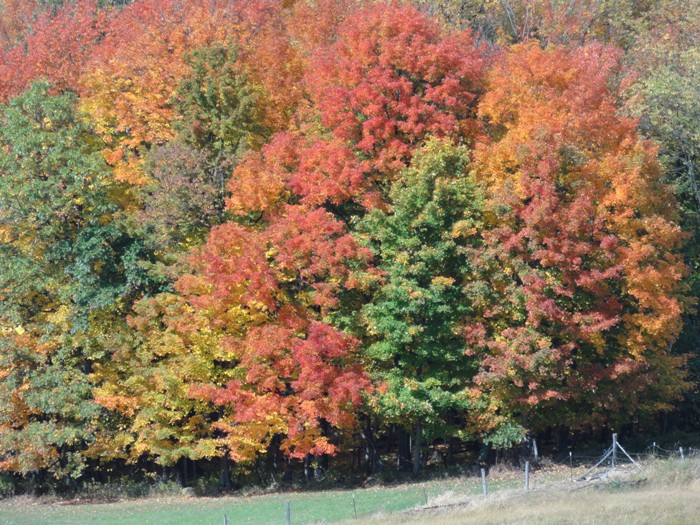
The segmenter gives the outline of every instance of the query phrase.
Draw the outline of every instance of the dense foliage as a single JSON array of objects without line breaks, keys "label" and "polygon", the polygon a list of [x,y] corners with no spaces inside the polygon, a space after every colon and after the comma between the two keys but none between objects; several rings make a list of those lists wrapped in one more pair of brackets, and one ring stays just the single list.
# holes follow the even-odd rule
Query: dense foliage
[{"label": "dense foliage", "polygon": [[699,419],[696,317],[700,147],[698,91],[700,12],[678,0],[439,0],[407,2],[372,0],[259,0],[3,1],[0,11],[0,472],[36,487],[70,487],[116,474],[178,471],[183,483],[189,469],[221,470],[221,485],[229,488],[233,474],[291,472],[296,463],[327,469],[330,456],[343,455],[370,472],[395,455],[400,469],[425,467],[428,448],[472,442],[505,449],[555,429],[569,433],[635,426],[653,430],[661,413],[687,428]]}]

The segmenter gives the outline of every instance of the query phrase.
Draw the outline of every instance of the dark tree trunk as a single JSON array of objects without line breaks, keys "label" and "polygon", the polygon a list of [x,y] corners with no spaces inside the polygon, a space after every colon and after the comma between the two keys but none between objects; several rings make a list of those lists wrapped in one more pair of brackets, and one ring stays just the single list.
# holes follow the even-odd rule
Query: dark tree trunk
[{"label": "dark tree trunk", "polygon": [[230,459],[227,450],[221,458],[220,475],[220,486],[225,490],[229,491],[232,487],[230,472]]},{"label": "dark tree trunk", "polygon": [[489,458],[491,452],[492,446],[489,442],[489,444],[484,443],[481,447],[477,462],[482,466],[480,467],[484,467],[488,466]]},{"label": "dark tree trunk", "polygon": [[566,450],[568,445],[568,440],[569,428],[565,425],[560,425],[557,430],[556,442],[556,446],[557,452],[562,452]]},{"label": "dark tree trunk", "polygon": [[417,476],[419,474],[421,467],[421,447],[422,427],[421,423],[417,423],[415,427],[414,433],[413,454],[413,459],[412,470],[413,476]]},{"label": "dark tree trunk", "polygon": [[371,417],[367,416],[366,420],[365,427],[362,433],[364,449],[364,466],[366,474],[368,475],[372,474],[380,463],[379,456],[377,451]]},{"label": "dark tree trunk", "polygon": [[310,471],[311,456],[312,455],[308,454],[304,457],[303,465],[304,469],[304,474],[305,480],[309,481]]},{"label": "dark tree trunk", "polygon": [[177,462],[175,472],[176,470],[176,480],[177,484],[181,487],[186,487],[187,485],[186,460],[187,459],[180,457]]},{"label": "dark tree trunk", "polygon": [[411,468],[411,438],[410,433],[406,431],[403,427],[397,426],[396,429],[396,434],[398,445],[398,462],[397,467],[399,471],[409,471]]},{"label": "dark tree trunk", "polygon": [[[314,477],[316,481],[321,481],[323,477],[327,471],[329,466],[329,458],[328,454],[324,454],[315,456],[314,466],[315,464],[314,473]],[[320,422],[322,433],[325,437],[330,437],[330,425],[324,418]]]}]

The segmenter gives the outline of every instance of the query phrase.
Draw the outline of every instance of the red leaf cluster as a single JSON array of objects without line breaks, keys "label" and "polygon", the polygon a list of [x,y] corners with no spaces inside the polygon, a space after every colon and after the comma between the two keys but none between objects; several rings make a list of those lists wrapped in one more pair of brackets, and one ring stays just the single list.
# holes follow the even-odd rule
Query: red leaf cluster
[{"label": "red leaf cluster", "polygon": [[77,90],[79,79],[85,71],[96,45],[106,32],[108,25],[108,18],[105,12],[99,9],[95,0],[80,0],[76,2],[69,2],[54,15],[49,11],[42,12],[24,42],[6,50],[0,56],[0,100],[4,101],[23,92],[33,80],[43,78],[51,82],[58,91]]}]

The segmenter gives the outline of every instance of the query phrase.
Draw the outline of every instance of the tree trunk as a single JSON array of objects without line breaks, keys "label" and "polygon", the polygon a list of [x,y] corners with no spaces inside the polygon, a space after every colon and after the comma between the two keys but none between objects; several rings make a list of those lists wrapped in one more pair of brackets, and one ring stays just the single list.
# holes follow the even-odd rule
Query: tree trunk
[{"label": "tree trunk", "polygon": [[220,478],[220,486],[224,489],[228,491],[232,488],[230,473],[230,459],[227,451],[226,450],[221,459]]},{"label": "tree trunk", "polygon": [[445,468],[447,468],[452,464],[454,456],[454,438],[450,437],[449,439],[448,437],[448,444],[447,453],[444,457],[444,462]]},{"label": "tree trunk", "polygon": [[412,471],[414,476],[416,476],[419,474],[421,466],[421,459],[420,448],[421,442],[422,426],[420,422],[415,425],[413,449],[413,467]]},{"label": "tree trunk", "polygon": [[488,444],[482,444],[478,458],[478,462],[482,467],[486,467],[488,465],[488,461],[491,450],[492,447],[490,443]]},{"label": "tree trunk", "polygon": [[566,425],[561,425],[558,427],[557,434],[556,447],[558,452],[563,452],[567,448],[568,442],[568,436],[569,430]]},{"label": "tree trunk", "polygon": [[179,487],[187,487],[186,459],[184,457],[178,459],[176,466],[176,481]]},{"label": "tree trunk", "polygon": [[365,471],[368,476],[373,473],[379,461],[372,425],[371,417],[367,416],[365,427],[362,433],[364,448]]},{"label": "tree trunk", "polygon": [[191,472],[192,476],[191,479],[193,484],[196,484],[199,476],[196,460],[190,460],[191,464]]},{"label": "tree trunk", "polygon": [[[314,477],[316,481],[321,481],[328,469],[329,463],[329,458],[328,454],[315,455],[314,468]],[[330,430],[330,425],[324,418],[320,422],[322,436],[329,437],[331,433]]]},{"label": "tree trunk", "polygon": [[537,440],[534,436],[531,440],[532,448],[532,452],[534,461],[537,462],[539,461],[539,453],[537,444]]},{"label": "tree trunk", "polygon": [[310,471],[311,455],[307,454],[304,458],[303,464],[304,468],[304,472],[305,480],[309,480]]},{"label": "tree trunk", "polygon": [[398,462],[397,466],[399,471],[408,471],[411,467],[411,451],[410,434],[402,427],[398,426],[396,429],[396,433],[398,444]]}]

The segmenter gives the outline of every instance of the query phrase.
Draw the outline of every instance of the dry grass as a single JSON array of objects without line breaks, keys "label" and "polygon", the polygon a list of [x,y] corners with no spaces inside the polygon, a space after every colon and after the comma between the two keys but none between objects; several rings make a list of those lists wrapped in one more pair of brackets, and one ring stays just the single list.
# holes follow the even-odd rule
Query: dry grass
[{"label": "dry grass", "polygon": [[384,525],[410,525],[419,524],[442,525],[595,525],[604,524],[627,525],[697,525],[700,521],[700,460],[683,462],[648,462],[643,473],[629,471],[595,483],[554,483],[529,492],[514,490],[503,491],[487,497],[466,497],[448,493],[430,502],[430,508],[417,509],[400,515],[376,516],[365,523],[380,523]]}]

